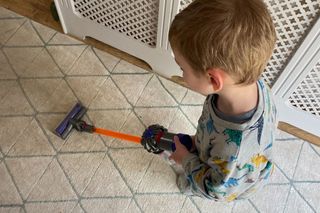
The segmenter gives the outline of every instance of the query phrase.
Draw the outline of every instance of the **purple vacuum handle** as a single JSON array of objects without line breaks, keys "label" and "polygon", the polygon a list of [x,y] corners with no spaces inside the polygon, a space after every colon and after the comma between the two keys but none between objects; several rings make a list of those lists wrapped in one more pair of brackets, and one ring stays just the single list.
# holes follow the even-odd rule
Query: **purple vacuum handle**
[{"label": "purple vacuum handle", "polygon": [[[187,149],[188,150],[190,151],[191,150],[193,145],[191,136],[186,134],[185,134],[180,133],[176,135],[178,136],[180,141]],[[173,143],[172,148],[173,153],[176,150],[175,143]]]},{"label": "purple vacuum handle", "polygon": [[180,133],[178,134],[167,132],[163,134],[158,143],[159,148],[163,150],[166,150],[174,152],[176,149],[176,147],[174,141],[174,136],[178,136],[181,143],[190,151],[193,145],[191,136],[186,134],[182,134]]},{"label": "purple vacuum handle", "polygon": [[148,152],[152,152],[153,153],[158,154],[164,151],[165,150],[173,152],[177,149],[176,148],[174,141],[174,136],[178,136],[180,141],[189,151],[192,149],[193,145],[191,136],[189,135],[178,133],[180,134],[172,133],[168,132],[166,128],[157,124],[153,124],[155,125],[150,125],[144,132],[142,136],[141,143]]}]

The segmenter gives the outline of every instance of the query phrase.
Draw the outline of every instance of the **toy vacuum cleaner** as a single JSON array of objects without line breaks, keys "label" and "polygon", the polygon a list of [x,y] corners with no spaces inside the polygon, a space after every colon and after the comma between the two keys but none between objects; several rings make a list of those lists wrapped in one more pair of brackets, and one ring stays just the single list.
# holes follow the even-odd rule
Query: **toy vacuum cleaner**
[{"label": "toy vacuum cleaner", "polygon": [[75,129],[80,132],[94,133],[99,134],[132,142],[142,144],[147,151],[157,154],[161,153],[165,150],[169,151],[174,152],[175,150],[174,136],[177,135],[181,143],[189,150],[192,148],[192,139],[189,135],[183,134],[177,134],[168,132],[166,128],[157,124],[149,126],[143,133],[142,137],[130,135],[101,128],[97,128],[92,125],[87,124],[82,118],[85,114],[87,110],[81,103],[77,103],[58,126],[55,130],[55,134],[61,138],[66,139],[73,129]]}]

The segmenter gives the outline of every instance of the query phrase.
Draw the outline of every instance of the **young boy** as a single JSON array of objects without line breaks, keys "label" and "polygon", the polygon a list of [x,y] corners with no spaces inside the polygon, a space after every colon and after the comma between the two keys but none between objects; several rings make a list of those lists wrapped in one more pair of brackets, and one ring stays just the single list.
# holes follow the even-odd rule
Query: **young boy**
[{"label": "young boy", "polygon": [[262,0],[196,0],[174,18],[169,34],[169,40],[177,63],[181,68],[184,80],[191,89],[207,96],[198,125],[196,134],[193,138],[193,148],[190,152],[180,143],[178,137],[175,137],[176,151],[169,157],[182,166],[185,174],[178,177],[178,186],[183,192],[219,201],[228,201],[247,198],[255,191],[263,186],[272,171],[273,166],[271,154],[275,131],[277,124],[275,106],[268,88],[260,77],[272,53],[276,39],[276,35],[271,16]]}]

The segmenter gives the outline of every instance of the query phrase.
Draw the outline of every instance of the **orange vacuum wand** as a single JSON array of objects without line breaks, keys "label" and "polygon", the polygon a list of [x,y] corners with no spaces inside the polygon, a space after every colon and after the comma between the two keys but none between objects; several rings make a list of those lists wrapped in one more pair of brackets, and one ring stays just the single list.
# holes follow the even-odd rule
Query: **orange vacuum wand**
[{"label": "orange vacuum wand", "polygon": [[76,130],[81,132],[96,133],[115,138],[132,142],[143,145],[147,151],[155,153],[160,153],[164,150],[175,151],[174,135],[177,135],[181,143],[189,150],[192,148],[192,140],[189,135],[181,134],[177,134],[168,132],[165,128],[159,125],[152,125],[147,128],[144,132],[142,137],[136,136],[131,135],[109,130],[95,127],[91,125],[88,125],[85,121],[81,120],[75,120],[71,119],[70,122]]},{"label": "orange vacuum wand", "polygon": [[130,135],[122,133],[109,130],[100,128],[94,128],[93,132],[99,134],[115,138],[132,142],[140,144],[142,138],[138,136]]},{"label": "orange vacuum wand", "polygon": [[141,144],[141,137],[131,135],[118,132],[100,128],[97,128],[93,126],[86,123],[85,121],[81,120],[77,120],[71,119],[70,122],[76,130],[82,132],[95,133],[111,137],[115,138],[132,142]]}]

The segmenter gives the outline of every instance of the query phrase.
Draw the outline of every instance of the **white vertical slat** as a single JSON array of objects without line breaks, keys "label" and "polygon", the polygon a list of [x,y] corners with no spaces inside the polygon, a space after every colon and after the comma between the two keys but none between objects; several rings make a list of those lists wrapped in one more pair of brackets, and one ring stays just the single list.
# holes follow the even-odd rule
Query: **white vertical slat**
[{"label": "white vertical slat", "polygon": [[54,0],[57,11],[61,25],[62,25],[63,31],[64,33],[68,33],[68,29],[67,25],[65,21],[64,14],[68,13],[66,11],[66,6],[64,4],[64,0]]},{"label": "white vertical slat", "polygon": [[165,10],[166,0],[159,0],[159,6],[158,19],[157,36],[156,47],[158,48],[162,48],[163,33],[164,29],[164,24]]},{"label": "white vertical slat", "polygon": [[171,19],[172,10],[173,2],[175,0],[166,0],[165,11],[164,23],[163,28],[162,42],[162,46],[166,51],[168,48],[168,36],[169,30]]},{"label": "white vertical slat", "polygon": [[289,61],[289,62],[275,83],[272,88],[272,92],[277,96],[282,97],[280,98],[288,97],[307,74],[307,72],[303,71],[306,67],[315,66],[315,64],[310,64],[314,55],[315,55],[319,48],[320,37],[320,18],[319,18],[300,46],[297,50],[295,54]]},{"label": "white vertical slat", "polygon": [[[293,77],[288,79],[287,82],[287,88],[283,90],[283,95],[282,97],[287,100],[298,86],[308,74],[316,65],[320,59],[320,34],[315,41],[309,51],[313,53],[306,53],[304,57],[307,63],[305,67],[301,70],[297,69],[293,71]],[[293,79],[291,78],[296,77]],[[312,52],[315,51],[314,53]]]}]

